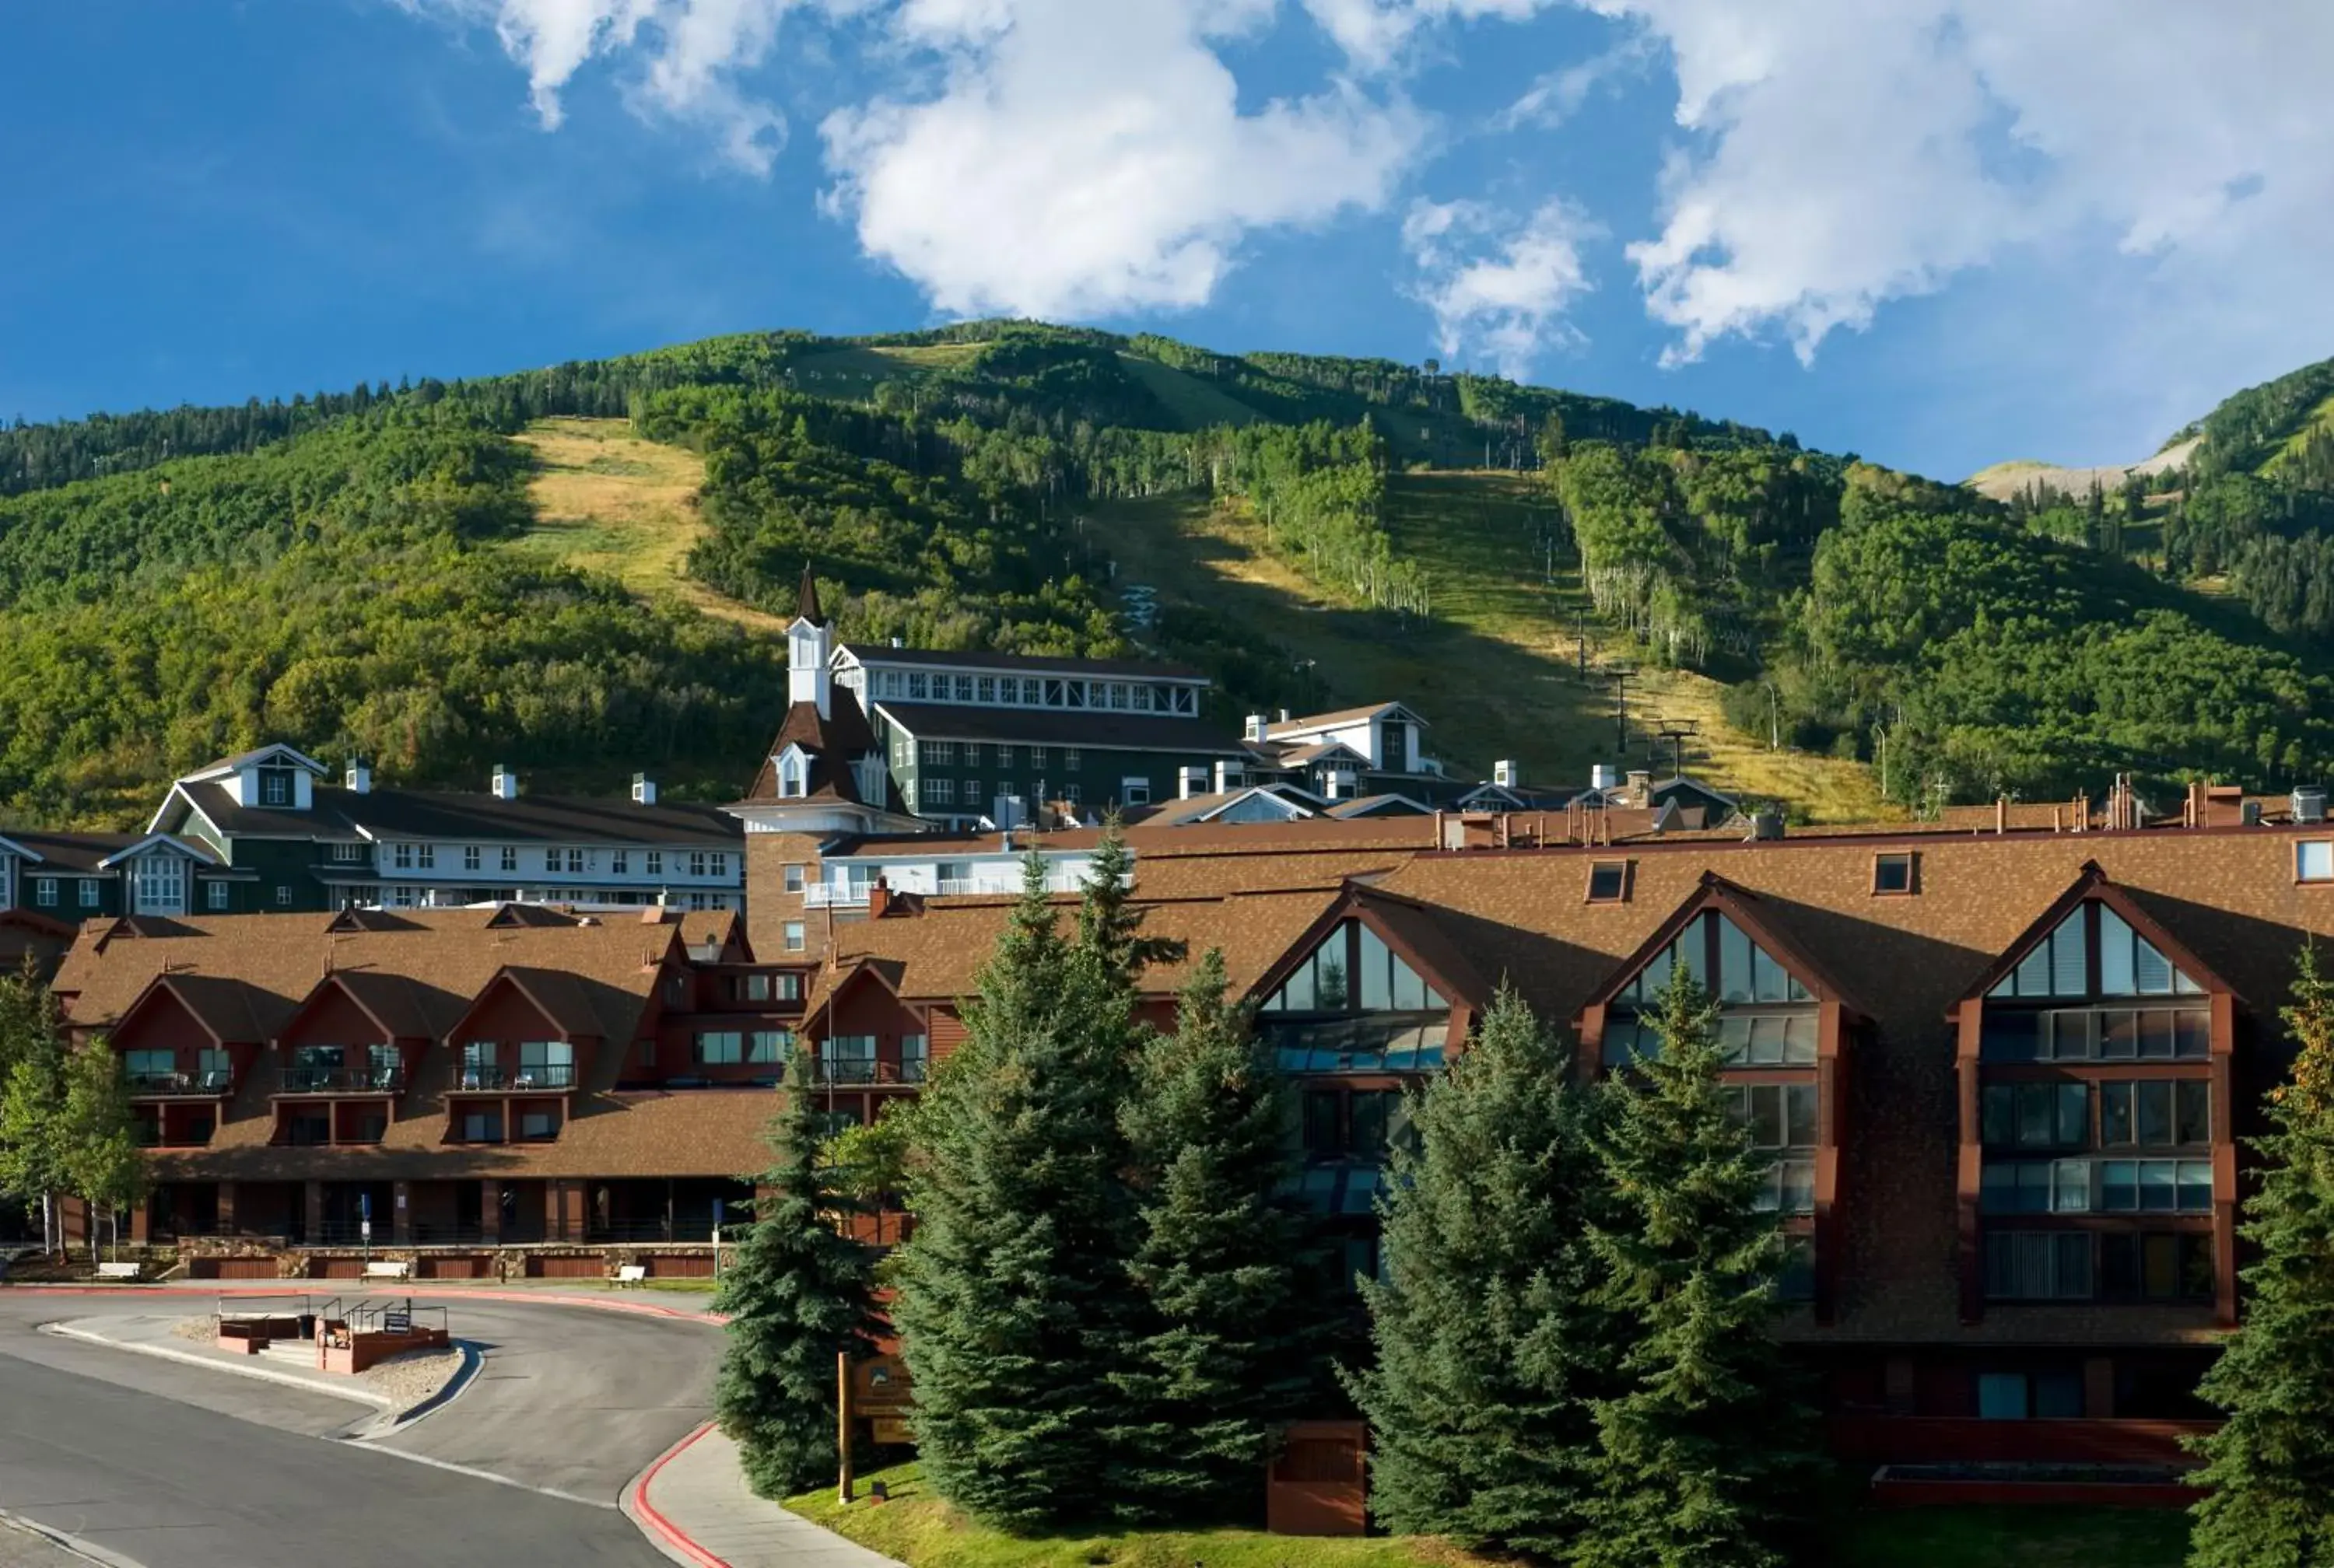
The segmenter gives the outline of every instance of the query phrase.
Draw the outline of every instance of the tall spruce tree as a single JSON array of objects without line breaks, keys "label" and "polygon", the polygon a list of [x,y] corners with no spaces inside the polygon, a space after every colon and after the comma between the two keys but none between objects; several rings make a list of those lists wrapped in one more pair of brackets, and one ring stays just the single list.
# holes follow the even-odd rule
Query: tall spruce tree
[{"label": "tall spruce tree", "polygon": [[1131,975],[1136,942],[1119,882],[1124,851],[1111,836],[1098,853],[1082,908],[1080,942],[1066,944],[1057,929],[1042,861],[1031,856],[1020,900],[966,1011],[967,1041],[929,1089],[917,1125],[923,1143],[912,1190],[919,1228],[900,1254],[899,1292],[892,1313],[914,1382],[916,1435],[924,1474],[940,1495],[982,1521],[1023,1529],[1127,1512],[1134,1499],[1124,1482],[1125,1412],[1114,1377],[1132,1359],[1142,1304],[1129,1273],[1135,1228],[1128,1147],[1117,1123],[1136,1045]]},{"label": "tall spruce tree", "polygon": [[836,1472],[836,1376],[838,1353],[868,1354],[872,1268],[869,1248],[842,1234],[836,1221],[854,1206],[820,1158],[825,1119],[818,1109],[807,1052],[797,1052],[787,1072],[785,1107],[774,1128],[775,1163],[764,1178],[752,1227],[717,1293],[716,1306],[730,1319],[715,1396],[715,1411],[724,1431],[738,1442],[749,1484],[763,1496],[779,1498],[805,1489]]},{"label": "tall spruce tree", "polygon": [[1592,1302],[1593,1265],[1581,1228],[1600,1203],[1585,1137],[1593,1111],[1588,1097],[1567,1087],[1566,1053],[1512,988],[1502,986],[1473,1039],[1415,1104],[1416,1149],[1395,1147],[1383,1210],[1383,1280],[1365,1281],[1376,1364],[1352,1382],[1374,1433],[1371,1508],[1392,1529],[1562,1559],[1581,1530],[1596,1434],[1588,1400],[1603,1389],[1610,1359],[1604,1312]]},{"label": "tall spruce tree", "polygon": [[1772,1168],[1731,1109],[1711,995],[1680,965],[1660,996],[1658,1054],[1617,1070],[1606,1083],[1593,1144],[1611,1207],[1589,1224],[1588,1238],[1602,1281],[1596,1298],[1629,1325],[1615,1393],[1594,1401],[1596,1433],[1588,1520],[1570,1559],[1581,1568],[1780,1568],[1789,1556],[1821,1468],[1810,1414],[1795,1397],[1799,1380],[1771,1335],[1783,1245],[1775,1217],[1758,1203]]},{"label": "tall spruce tree", "polygon": [[2269,1094],[2270,1131],[2255,1142],[2262,1165],[2258,1189],[2245,1202],[2242,1233],[2256,1255],[2242,1274],[2246,1315],[2200,1387],[2203,1397],[2226,1412],[2225,1423],[2198,1445],[2208,1462],[2199,1479],[2212,1490],[2195,1507],[2190,1561],[2194,1568],[2317,1568],[2334,1562],[2334,980],[2321,974],[2313,948],[2303,948],[2284,1021],[2298,1048],[2289,1080]]},{"label": "tall spruce tree", "polygon": [[1261,1505],[1260,1477],[1273,1423],[1303,1415],[1318,1384],[1297,1278],[1306,1256],[1303,1225],[1280,1195],[1293,1167],[1290,1094],[1269,1050],[1256,1040],[1244,1010],[1227,1003],[1228,980],[1220,951],[1208,951],[1180,993],[1177,1031],[1147,1042],[1122,1121],[1139,1188],[1139,1237],[1130,1270],[1147,1303],[1150,1323],[1121,1381],[1130,1405],[1128,1483],[1153,1514],[1180,1520],[1237,1517]]}]

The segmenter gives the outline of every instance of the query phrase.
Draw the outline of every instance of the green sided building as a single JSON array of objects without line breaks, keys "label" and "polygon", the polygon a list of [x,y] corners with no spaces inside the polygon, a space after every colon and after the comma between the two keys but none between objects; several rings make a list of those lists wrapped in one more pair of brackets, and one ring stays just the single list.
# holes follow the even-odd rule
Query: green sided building
[{"label": "green sided building", "polygon": [[1048,803],[1064,803],[1087,817],[1176,798],[1193,784],[1207,791],[1236,784],[1243,779],[1249,749],[1201,716],[1209,679],[1196,671],[1164,664],[841,644],[831,654],[832,677],[865,712],[903,803],[915,815],[941,827],[1012,826],[1033,821]]}]

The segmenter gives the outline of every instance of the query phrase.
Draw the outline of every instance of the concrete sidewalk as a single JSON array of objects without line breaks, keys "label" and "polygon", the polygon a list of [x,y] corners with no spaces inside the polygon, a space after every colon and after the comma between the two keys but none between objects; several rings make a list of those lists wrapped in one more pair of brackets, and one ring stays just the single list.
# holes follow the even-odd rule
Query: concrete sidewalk
[{"label": "concrete sidewalk", "polygon": [[745,1481],[735,1443],[709,1425],[687,1439],[650,1468],[627,1496],[628,1512],[675,1560],[704,1568],[903,1568],[901,1564],[754,1496]]}]

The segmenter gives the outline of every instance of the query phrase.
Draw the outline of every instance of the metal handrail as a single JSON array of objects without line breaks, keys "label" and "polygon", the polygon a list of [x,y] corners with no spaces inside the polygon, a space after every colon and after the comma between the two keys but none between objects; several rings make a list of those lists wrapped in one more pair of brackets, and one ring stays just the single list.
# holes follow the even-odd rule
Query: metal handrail
[{"label": "metal handrail", "polygon": [[572,1063],[552,1063],[511,1069],[497,1064],[465,1065],[460,1069],[455,1088],[461,1092],[487,1092],[564,1089],[574,1088],[577,1068]]},{"label": "metal handrail", "polygon": [[398,1092],[406,1085],[402,1065],[356,1067],[290,1066],[280,1070],[279,1094]]}]

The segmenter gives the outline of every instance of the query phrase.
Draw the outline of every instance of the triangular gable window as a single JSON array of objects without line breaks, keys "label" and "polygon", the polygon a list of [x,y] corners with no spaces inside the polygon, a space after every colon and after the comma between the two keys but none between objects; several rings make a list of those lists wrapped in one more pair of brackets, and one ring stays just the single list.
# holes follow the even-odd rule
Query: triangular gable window
[{"label": "triangular gable window", "polygon": [[779,795],[783,798],[800,798],[808,794],[809,765],[807,755],[799,746],[791,745],[778,756],[776,767]]},{"label": "triangular gable window", "polygon": [[[1631,1010],[1654,1007],[1681,957],[1722,1005],[1812,1002],[1812,994],[1777,960],[1722,912],[1712,910],[1690,923],[1675,940],[1655,954],[1615,999],[1615,1005]],[[1716,945],[1713,978],[1708,950],[1713,938]]]},{"label": "triangular gable window", "polygon": [[1369,927],[1354,919],[1343,921],[1292,971],[1259,1010],[1267,1014],[1419,1012],[1445,1010],[1450,1005]]},{"label": "triangular gable window", "polygon": [[1656,1055],[1662,1040],[1651,1019],[1658,1008],[1660,996],[1681,961],[1713,993],[1720,1005],[1719,1041],[1731,1064],[1751,1066],[1801,1064],[1816,1061],[1818,1027],[1814,996],[1798,977],[1721,910],[1710,909],[1693,918],[1673,940],[1654,955],[1613,999],[1601,1053],[1608,1065]]},{"label": "triangular gable window", "polygon": [[2098,996],[2199,995],[2202,986],[2179,969],[2153,944],[2137,933],[2116,910],[2104,904],[2086,902],[2069,912],[1988,994],[1992,998],[2014,999],[2083,997],[2091,995],[2088,943],[2092,928],[2087,912],[2097,909]]}]

